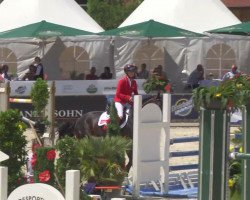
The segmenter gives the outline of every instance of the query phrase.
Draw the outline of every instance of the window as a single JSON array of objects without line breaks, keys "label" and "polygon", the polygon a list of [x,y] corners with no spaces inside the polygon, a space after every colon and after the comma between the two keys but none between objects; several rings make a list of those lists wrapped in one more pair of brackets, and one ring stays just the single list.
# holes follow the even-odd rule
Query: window
[{"label": "window", "polygon": [[209,74],[209,73],[213,73],[215,79],[216,78],[222,78],[223,75],[227,72],[231,70],[231,66],[236,62],[236,56],[235,52],[230,46],[226,44],[221,43],[219,44],[213,45],[208,51],[206,56],[205,59],[205,76]]}]

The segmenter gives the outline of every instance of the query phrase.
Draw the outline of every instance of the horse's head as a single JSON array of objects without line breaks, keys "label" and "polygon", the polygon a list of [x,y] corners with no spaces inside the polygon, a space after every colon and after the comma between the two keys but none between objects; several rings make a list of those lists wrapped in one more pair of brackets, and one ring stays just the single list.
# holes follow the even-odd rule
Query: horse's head
[{"label": "horse's head", "polygon": [[74,135],[75,122],[69,121],[65,122],[64,122],[58,126],[56,133],[59,134],[59,139],[64,137],[67,136],[73,137]]}]

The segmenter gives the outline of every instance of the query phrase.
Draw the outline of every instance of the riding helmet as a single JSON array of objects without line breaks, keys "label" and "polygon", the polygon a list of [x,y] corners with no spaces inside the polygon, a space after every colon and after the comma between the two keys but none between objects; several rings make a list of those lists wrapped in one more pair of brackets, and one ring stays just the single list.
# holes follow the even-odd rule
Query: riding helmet
[{"label": "riding helmet", "polygon": [[135,72],[136,71],[136,67],[135,66],[131,64],[128,64],[124,66],[124,72],[126,73],[130,71],[131,72]]}]

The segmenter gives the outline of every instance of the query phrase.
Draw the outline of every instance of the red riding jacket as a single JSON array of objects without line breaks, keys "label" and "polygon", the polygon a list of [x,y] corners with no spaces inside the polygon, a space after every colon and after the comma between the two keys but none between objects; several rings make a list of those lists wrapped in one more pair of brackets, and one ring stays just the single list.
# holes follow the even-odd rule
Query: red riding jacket
[{"label": "red riding jacket", "polygon": [[138,95],[137,84],[135,80],[132,80],[130,86],[130,81],[128,77],[129,76],[125,76],[125,77],[119,80],[117,86],[116,90],[116,94],[114,98],[115,103],[116,102],[120,102],[122,104],[130,103],[129,101],[132,96],[132,94],[137,95]]}]

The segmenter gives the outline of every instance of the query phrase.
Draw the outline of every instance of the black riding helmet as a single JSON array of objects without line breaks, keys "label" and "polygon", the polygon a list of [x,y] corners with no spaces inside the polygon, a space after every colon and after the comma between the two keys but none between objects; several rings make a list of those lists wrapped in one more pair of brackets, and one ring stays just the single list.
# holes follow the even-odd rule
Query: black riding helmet
[{"label": "black riding helmet", "polygon": [[136,67],[135,66],[131,64],[128,64],[124,66],[124,71],[125,73],[130,72],[135,72],[136,71]]}]

